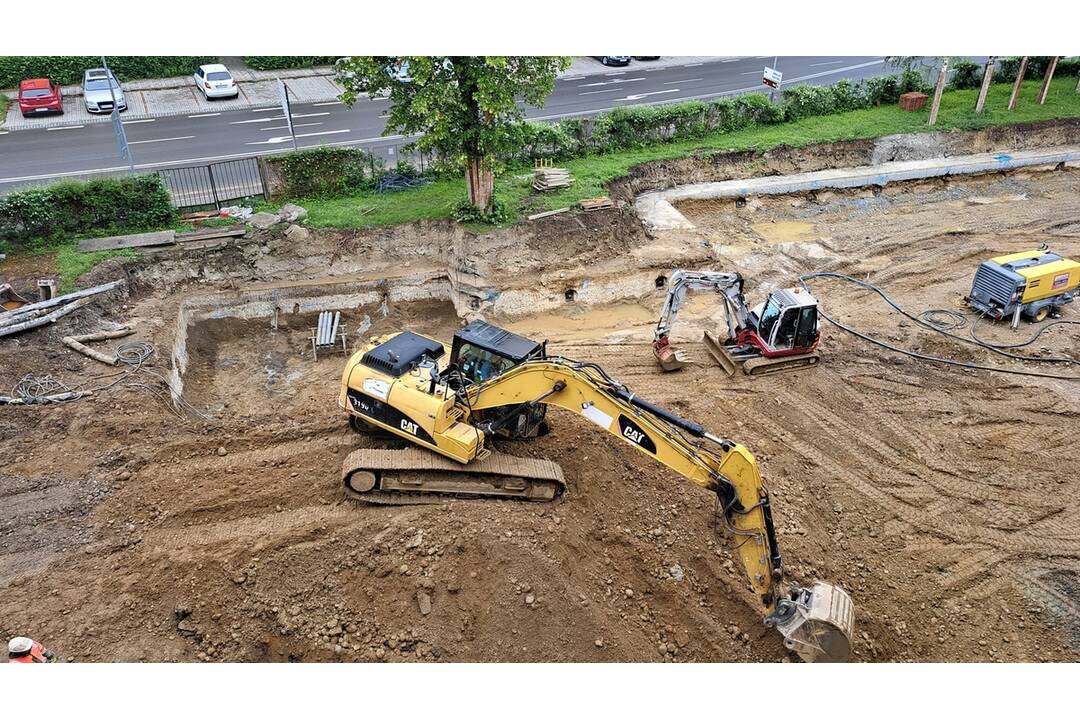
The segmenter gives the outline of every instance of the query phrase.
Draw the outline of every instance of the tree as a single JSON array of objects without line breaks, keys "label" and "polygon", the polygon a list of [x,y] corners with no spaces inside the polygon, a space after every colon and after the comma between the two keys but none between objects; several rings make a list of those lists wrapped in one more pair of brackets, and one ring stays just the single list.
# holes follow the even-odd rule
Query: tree
[{"label": "tree", "polygon": [[524,109],[517,100],[540,108],[552,89],[558,72],[569,67],[572,58],[529,56],[367,56],[346,58],[338,63],[337,74],[345,89],[340,99],[351,107],[360,93],[389,96],[390,106],[385,134],[421,135],[414,143],[421,149],[434,151],[447,158],[463,158],[465,162],[469,202],[483,213],[493,208],[494,157],[510,148],[512,124],[524,117]]}]

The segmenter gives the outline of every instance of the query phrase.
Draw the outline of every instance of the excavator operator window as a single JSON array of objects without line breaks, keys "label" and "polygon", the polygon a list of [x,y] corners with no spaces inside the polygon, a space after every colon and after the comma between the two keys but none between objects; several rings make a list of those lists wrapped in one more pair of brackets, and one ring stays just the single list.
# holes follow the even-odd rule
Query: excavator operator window
[{"label": "excavator operator window", "polygon": [[457,360],[458,365],[465,376],[474,382],[482,382],[495,377],[514,365],[510,360],[483,348],[475,346],[470,343],[463,343],[460,347]]},{"label": "excavator operator window", "polygon": [[774,349],[789,349],[793,347],[800,313],[800,309],[796,307],[790,307],[784,313],[777,329],[775,341],[774,345]]},{"label": "excavator operator window", "polygon": [[758,335],[767,342],[771,336],[773,327],[777,319],[781,313],[781,307],[774,297],[770,296],[762,312],[758,327]]}]

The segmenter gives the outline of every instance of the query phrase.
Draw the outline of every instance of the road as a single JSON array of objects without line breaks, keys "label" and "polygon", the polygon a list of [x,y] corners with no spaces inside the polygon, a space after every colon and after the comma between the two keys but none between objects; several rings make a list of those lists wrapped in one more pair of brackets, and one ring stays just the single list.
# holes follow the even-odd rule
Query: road
[{"label": "road", "polygon": [[[560,78],[543,108],[527,108],[527,117],[539,120],[588,115],[616,107],[710,98],[761,89],[762,68],[773,63],[772,55],[680,66],[650,67],[648,62],[634,62],[626,68],[609,68],[603,74]],[[284,151],[292,148],[285,120],[280,108],[262,108],[125,121],[125,130],[138,170],[197,164]],[[94,123],[90,125],[0,132],[0,192],[54,178],[124,172],[128,167],[119,159],[110,123]],[[393,159],[397,148],[409,141],[401,136],[383,137],[387,99],[363,98],[351,109],[336,101],[293,106],[292,113],[298,146],[357,145]],[[828,84],[843,78],[858,79],[886,73],[882,57],[779,57],[785,85],[805,83]]]}]

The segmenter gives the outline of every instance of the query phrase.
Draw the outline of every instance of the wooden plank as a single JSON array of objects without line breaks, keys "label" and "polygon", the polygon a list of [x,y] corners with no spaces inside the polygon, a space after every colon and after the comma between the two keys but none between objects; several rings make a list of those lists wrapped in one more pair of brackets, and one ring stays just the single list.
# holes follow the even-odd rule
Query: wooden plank
[{"label": "wooden plank", "polygon": [[243,236],[247,231],[246,227],[242,225],[212,228],[208,228],[200,230],[176,234],[175,239],[175,243],[181,243],[200,240],[234,237]]},{"label": "wooden plank", "polygon": [[529,221],[555,215],[569,211],[571,207],[564,207],[557,209],[543,212],[532,215],[526,216]]},{"label": "wooden plank", "polygon": [[143,247],[174,244],[176,235],[175,230],[164,231],[98,238],[88,238],[79,241],[77,248],[79,252],[90,252],[106,250],[139,247]]}]

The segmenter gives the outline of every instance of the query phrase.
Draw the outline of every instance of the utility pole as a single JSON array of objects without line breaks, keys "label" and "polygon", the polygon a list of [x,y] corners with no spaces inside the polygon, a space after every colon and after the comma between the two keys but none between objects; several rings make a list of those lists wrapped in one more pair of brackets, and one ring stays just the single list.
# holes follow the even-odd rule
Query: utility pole
[{"label": "utility pole", "polygon": [[937,80],[928,124],[932,126],[936,124],[940,104],[943,93],[948,70],[948,58],[943,58],[942,65]]},{"label": "utility pole", "polygon": [[1050,84],[1054,74],[1059,57],[1054,55],[1051,60],[1049,67],[1047,68],[1043,84],[1040,93],[1038,103],[1041,105],[1045,103]]},{"label": "utility pole", "polygon": [[115,81],[112,73],[108,66],[105,56],[101,56],[102,65],[106,72],[106,82],[108,83],[110,94],[112,101],[112,109],[110,116],[121,159],[127,159],[129,163],[129,171],[134,173],[134,162],[119,113],[114,86]]},{"label": "utility pole", "polygon": [[994,66],[996,58],[990,55],[985,65],[983,78],[975,109],[976,114],[982,113],[994,71]]},{"label": "utility pole", "polygon": [[1008,106],[1008,111],[1014,111],[1018,96],[1027,67],[1028,57],[1023,55],[1010,98]]}]

